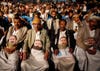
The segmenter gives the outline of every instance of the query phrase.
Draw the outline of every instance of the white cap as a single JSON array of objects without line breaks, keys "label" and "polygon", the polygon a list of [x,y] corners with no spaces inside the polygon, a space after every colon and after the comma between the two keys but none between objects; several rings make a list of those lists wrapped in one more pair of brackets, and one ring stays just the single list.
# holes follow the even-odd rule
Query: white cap
[{"label": "white cap", "polygon": [[89,19],[90,20],[97,19],[95,20],[100,20],[100,17],[98,16],[92,15],[94,16],[90,16]]}]

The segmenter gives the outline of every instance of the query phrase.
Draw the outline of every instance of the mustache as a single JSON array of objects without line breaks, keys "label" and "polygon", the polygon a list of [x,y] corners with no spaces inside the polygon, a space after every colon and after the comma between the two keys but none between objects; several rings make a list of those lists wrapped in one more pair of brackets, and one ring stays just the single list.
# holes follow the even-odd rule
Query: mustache
[{"label": "mustache", "polygon": [[42,50],[42,47],[37,46],[33,46],[33,48],[38,50]]},{"label": "mustache", "polygon": [[90,28],[94,29],[98,28],[98,25],[89,25]]},{"label": "mustache", "polygon": [[36,48],[41,48],[38,46],[33,46]]}]

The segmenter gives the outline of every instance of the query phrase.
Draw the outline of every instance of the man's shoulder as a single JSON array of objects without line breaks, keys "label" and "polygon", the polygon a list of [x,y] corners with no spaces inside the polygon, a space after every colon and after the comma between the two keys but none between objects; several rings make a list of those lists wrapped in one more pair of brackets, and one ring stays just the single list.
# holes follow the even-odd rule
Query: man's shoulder
[{"label": "man's shoulder", "polygon": [[26,32],[29,34],[33,32],[35,31],[32,29],[31,29]]},{"label": "man's shoulder", "polygon": [[44,33],[46,33],[48,31],[45,29],[40,30]]},{"label": "man's shoulder", "polygon": [[9,30],[14,29],[14,26],[11,26],[10,25]]}]

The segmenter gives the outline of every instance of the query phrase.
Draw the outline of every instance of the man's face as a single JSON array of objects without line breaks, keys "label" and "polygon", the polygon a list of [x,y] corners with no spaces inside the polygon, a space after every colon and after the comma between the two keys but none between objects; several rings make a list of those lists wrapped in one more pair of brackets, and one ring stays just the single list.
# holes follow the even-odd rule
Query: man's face
[{"label": "man's face", "polygon": [[36,30],[39,30],[41,26],[41,24],[39,23],[34,23],[33,25]]},{"label": "man's face", "polygon": [[14,19],[14,26],[19,27],[21,26],[21,23],[19,19]]},{"label": "man's face", "polygon": [[25,7],[22,7],[21,10],[24,11],[25,9]]},{"label": "man's face", "polygon": [[32,8],[28,10],[30,11],[28,12],[33,13],[33,9]]},{"label": "man's face", "polygon": [[45,9],[41,9],[41,13],[45,13]]},{"label": "man's face", "polygon": [[65,37],[62,37],[60,40],[62,45],[67,45],[67,41]]},{"label": "man's face", "polygon": [[74,21],[77,22],[80,20],[79,17],[74,17]]},{"label": "man's face", "polygon": [[15,36],[11,36],[9,39],[9,43],[13,45],[15,45],[17,42],[17,40]]},{"label": "man's face", "polygon": [[34,43],[34,46],[41,47],[42,47],[42,42],[40,40],[36,40]]},{"label": "man's face", "polygon": [[61,37],[59,41],[60,48],[61,47],[66,48],[68,44],[66,37]]},{"label": "man's face", "polygon": [[71,11],[69,14],[69,17],[72,17],[73,13]]},{"label": "man's face", "polygon": [[89,26],[91,30],[94,29],[96,29],[97,24],[95,23],[97,23],[96,20],[93,20],[89,21]]},{"label": "man's face", "polygon": [[56,17],[56,12],[52,12],[51,16],[54,18]]},{"label": "man's face", "polygon": [[63,21],[62,20],[59,24],[60,29],[63,30],[65,29],[66,25],[67,24]]}]

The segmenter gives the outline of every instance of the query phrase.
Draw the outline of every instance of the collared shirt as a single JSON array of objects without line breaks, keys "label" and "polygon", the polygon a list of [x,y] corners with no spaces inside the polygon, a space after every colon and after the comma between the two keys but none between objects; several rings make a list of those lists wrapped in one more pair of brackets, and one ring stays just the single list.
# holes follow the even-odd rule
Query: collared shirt
[{"label": "collared shirt", "polygon": [[15,35],[16,36],[19,31],[19,29],[17,30],[15,32],[15,29],[12,35]]},{"label": "collared shirt", "polygon": [[74,20],[73,22],[73,30],[75,31],[74,36],[75,40],[77,37],[77,32],[78,34],[77,30],[79,29],[78,25]]},{"label": "collared shirt", "polygon": [[78,25],[74,20],[73,23],[73,30],[78,30],[79,28],[78,29]]},{"label": "collared shirt", "polygon": [[60,33],[58,43],[59,45],[61,43],[60,40],[61,37],[66,37],[66,33],[65,35],[66,31],[67,30],[63,31],[60,31]]},{"label": "collared shirt", "polygon": [[95,35],[95,30],[91,30],[93,31],[89,30],[90,36],[90,37],[94,37]]},{"label": "collared shirt", "polygon": [[35,40],[40,40],[40,32],[39,30],[36,34],[36,36]]}]

